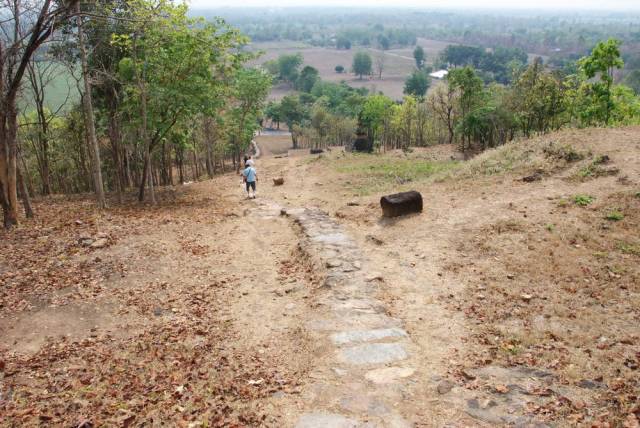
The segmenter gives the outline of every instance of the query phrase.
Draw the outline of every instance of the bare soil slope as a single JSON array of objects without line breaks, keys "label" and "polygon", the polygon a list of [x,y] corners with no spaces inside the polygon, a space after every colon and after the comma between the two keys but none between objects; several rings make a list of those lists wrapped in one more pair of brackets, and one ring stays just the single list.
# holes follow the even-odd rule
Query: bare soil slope
[{"label": "bare soil slope", "polygon": [[[456,385],[453,391],[435,399],[463,408],[480,421],[494,424],[532,420],[550,423],[636,426],[640,411],[638,373],[640,354],[640,128],[569,130],[491,150],[468,162],[451,162],[453,151],[443,147],[382,155],[352,155],[336,150],[316,157],[265,162],[267,175],[284,175],[285,186],[265,190],[270,197],[293,204],[319,206],[340,219],[366,250],[388,285],[383,289],[396,317],[406,321],[409,333],[421,343],[424,367],[430,369],[433,381],[423,397],[433,397],[444,376]],[[425,200],[425,213],[396,220],[382,220],[378,200],[382,194],[407,189],[420,190]]]}]

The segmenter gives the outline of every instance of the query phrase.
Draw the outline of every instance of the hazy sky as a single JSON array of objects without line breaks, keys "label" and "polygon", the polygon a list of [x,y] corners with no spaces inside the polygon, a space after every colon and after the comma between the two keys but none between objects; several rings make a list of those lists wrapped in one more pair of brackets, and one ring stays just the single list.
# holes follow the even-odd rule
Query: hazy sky
[{"label": "hazy sky", "polygon": [[436,7],[459,8],[505,8],[512,9],[516,8],[523,9],[572,9],[583,10],[588,9],[611,10],[640,10],[640,0],[581,0],[577,1],[565,0],[487,0],[481,1],[461,0],[335,0],[203,0],[191,0],[192,7],[199,8],[210,8],[230,6],[235,7],[257,7],[324,6],[331,7],[335,6],[346,7],[354,6],[369,7],[375,6],[388,7],[420,7],[425,8]]}]

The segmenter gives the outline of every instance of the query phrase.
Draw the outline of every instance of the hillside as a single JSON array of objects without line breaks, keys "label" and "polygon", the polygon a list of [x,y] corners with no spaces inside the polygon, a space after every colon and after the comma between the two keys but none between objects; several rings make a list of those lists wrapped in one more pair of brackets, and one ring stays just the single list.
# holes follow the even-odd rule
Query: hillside
[{"label": "hillside", "polygon": [[[568,130],[508,144],[463,162],[452,146],[440,146],[374,155],[349,154],[337,147],[320,155],[287,154],[282,137],[256,138],[264,156],[258,159],[258,199],[245,200],[239,177],[233,174],[183,186],[161,188],[158,207],[142,207],[129,200],[102,213],[92,210],[90,197],[51,197],[36,199],[37,220],[26,220],[13,232],[0,232],[0,394],[6,426],[45,424],[87,426],[119,425],[134,426],[170,421],[186,426],[425,426],[637,426],[640,415],[638,368],[640,361],[640,126],[615,129]],[[407,189],[420,190],[426,203],[424,213],[392,220],[380,218],[379,197],[384,194]],[[283,186],[272,186],[275,177],[284,177]]]}]

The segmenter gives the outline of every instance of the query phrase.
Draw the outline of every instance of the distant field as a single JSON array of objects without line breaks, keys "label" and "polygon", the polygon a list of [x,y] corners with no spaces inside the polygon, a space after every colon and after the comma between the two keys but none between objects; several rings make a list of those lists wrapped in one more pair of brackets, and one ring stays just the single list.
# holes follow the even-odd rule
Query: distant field
[{"label": "distant field", "polygon": [[[60,64],[52,64],[48,71],[50,78],[50,82],[45,89],[45,103],[48,109],[54,112],[62,107],[62,110],[69,110],[73,105],[79,101],[80,97],[76,84],[76,81],[67,68]],[[23,84],[21,103],[19,105],[27,111],[34,109],[33,98],[30,86],[26,77]]]},{"label": "distant field", "polygon": [[[254,50],[264,51],[264,55],[253,63],[260,64],[284,54],[302,53],[304,60],[304,64],[312,66],[319,70],[321,79],[336,82],[344,81],[354,87],[364,87],[373,92],[381,91],[392,99],[402,100],[404,83],[408,75],[414,70],[413,47],[402,49],[393,49],[382,52],[376,49],[366,49],[354,48],[350,50],[340,50],[310,46],[302,43],[284,41],[281,42],[255,43],[251,45]],[[345,73],[339,74],[335,72],[335,67],[340,64],[350,71],[353,55],[360,50],[364,50],[370,53],[374,59],[374,66],[376,56],[382,54],[385,58],[385,64],[382,79],[376,77],[359,79],[351,73]],[[427,63],[431,63],[441,50],[450,43],[424,39],[419,39],[417,43],[424,48],[427,56]],[[271,95],[271,99],[279,99],[291,92],[291,88],[286,85],[275,86]]]}]

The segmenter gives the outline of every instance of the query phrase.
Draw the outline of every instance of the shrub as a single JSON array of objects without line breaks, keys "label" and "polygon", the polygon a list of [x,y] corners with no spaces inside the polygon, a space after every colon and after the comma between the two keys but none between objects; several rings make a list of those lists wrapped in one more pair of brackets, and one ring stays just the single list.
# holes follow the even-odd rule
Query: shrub
[{"label": "shrub", "polygon": [[587,206],[589,205],[593,202],[595,198],[591,196],[587,195],[575,195],[573,199],[573,200],[576,205],[583,206]]},{"label": "shrub", "polygon": [[611,212],[605,216],[605,219],[612,221],[619,221],[623,219],[624,219],[624,214],[619,211],[613,211]]}]

